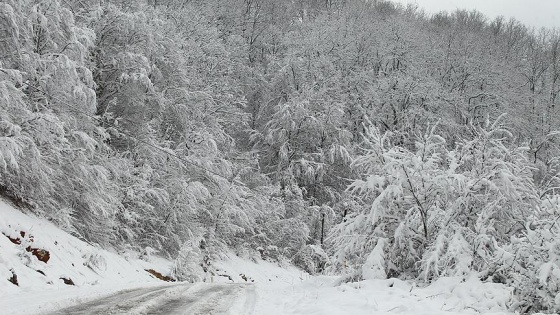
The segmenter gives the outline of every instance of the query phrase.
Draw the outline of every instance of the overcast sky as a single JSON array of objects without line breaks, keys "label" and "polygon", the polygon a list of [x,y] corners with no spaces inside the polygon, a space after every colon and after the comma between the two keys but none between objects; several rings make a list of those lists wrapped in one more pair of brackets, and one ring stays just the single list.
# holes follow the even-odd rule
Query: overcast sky
[{"label": "overcast sky", "polygon": [[560,28],[560,0],[392,0],[403,4],[410,3],[416,3],[420,8],[424,8],[426,12],[431,13],[442,11],[453,11],[458,8],[461,9],[476,9],[491,18],[501,15],[508,17],[514,17],[525,24],[539,28],[542,27],[555,27]]}]

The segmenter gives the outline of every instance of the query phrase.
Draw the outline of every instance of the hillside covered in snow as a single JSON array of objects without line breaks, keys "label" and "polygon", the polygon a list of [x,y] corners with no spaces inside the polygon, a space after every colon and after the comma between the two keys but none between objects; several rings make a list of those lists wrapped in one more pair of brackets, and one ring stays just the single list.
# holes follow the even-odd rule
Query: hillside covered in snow
[{"label": "hillside covered in snow", "polygon": [[[215,279],[248,282],[245,271],[239,281],[221,275],[220,263],[241,257],[247,262],[299,268],[310,280],[297,286],[317,288],[317,305],[346,296],[343,308],[330,307],[336,314],[360,305],[363,312],[413,312],[417,309],[452,311],[555,313],[560,312],[560,176],[560,97],[560,34],[554,30],[534,30],[512,19],[489,19],[474,10],[428,15],[416,6],[403,7],[386,0],[207,0],[5,0],[0,3],[0,196],[16,208],[1,203],[0,229],[0,289],[8,294],[56,288],[118,286],[162,279],[198,283]],[[310,306],[313,298],[277,288],[286,313],[305,311],[290,304],[295,298]],[[390,306],[368,297],[385,287],[408,302]],[[247,292],[247,311],[253,303]]]}]

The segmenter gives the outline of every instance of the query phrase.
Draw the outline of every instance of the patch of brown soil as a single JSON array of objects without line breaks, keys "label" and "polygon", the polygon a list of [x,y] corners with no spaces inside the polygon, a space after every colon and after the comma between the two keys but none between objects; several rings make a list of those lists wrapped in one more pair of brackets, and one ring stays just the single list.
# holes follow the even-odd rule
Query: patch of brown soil
[{"label": "patch of brown soil", "polygon": [[[31,252],[34,256],[38,258],[38,260],[47,263],[50,258],[50,254],[49,251],[43,249],[31,247],[32,246],[29,246],[25,248],[27,252]],[[11,236],[4,233],[1,233],[5,236],[14,244],[18,245],[22,244],[22,238],[25,238],[26,232],[24,231],[20,231],[19,234],[22,237],[11,237]],[[29,237],[29,242],[32,243],[34,242],[34,238],[31,234]]]},{"label": "patch of brown soil", "polygon": [[175,282],[175,279],[171,278],[172,277],[165,276],[158,272],[152,269],[144,269],[153,276],[163,281],[170,282]]},{"label": "patch of brown soil", "polygon": [[33,253],[31,254],[37,257],[39,261],[41,261],[45,263],[47,263],[50,258],[50,254],[49,251],[43,249],[35,248],[31,248],[29,245],[26,249],[26,251]]}]

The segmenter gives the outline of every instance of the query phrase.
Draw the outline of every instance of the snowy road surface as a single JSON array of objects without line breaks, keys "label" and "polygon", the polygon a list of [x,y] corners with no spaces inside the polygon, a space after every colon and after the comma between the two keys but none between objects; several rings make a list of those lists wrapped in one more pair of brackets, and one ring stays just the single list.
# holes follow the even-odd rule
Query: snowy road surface
[{"label": "snowy road surface", "polygon": [[190,314],[251,314],[254,306],[254,289],[251,285],[235,284],[216,284],[198,283],[196,284],[182,284],[170,286],[142,288],[124,291],[79,305],[66,308],[50,313],[59,315],[66,314],[70,315],[103,314]]}]

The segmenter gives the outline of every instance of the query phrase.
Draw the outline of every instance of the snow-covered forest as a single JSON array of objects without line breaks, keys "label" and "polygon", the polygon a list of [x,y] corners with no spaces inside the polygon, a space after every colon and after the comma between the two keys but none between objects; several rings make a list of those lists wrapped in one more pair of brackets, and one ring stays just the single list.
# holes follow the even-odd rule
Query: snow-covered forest
[{"label": "snow-covered forest", "polygon": [[328,273],[345,276],[346,281],[391,277],[428,283],[445,276],[476,276],[483,281],[501,283],[513,288],[517,303],[508,307],[517,312],[560,312],[560,65],[560,31],[532,29],[512,19],[497,18],[492,21],[474,10],[428,15],[414,6],[403,7],[384,0],[1,0],[0,5],[0,194],[26,211],[42,216],[86,242],[123,250],[156,251],[174,260],[173,277],[194,281],[228,250],[272,261],[286,261],[312,274]]}]

